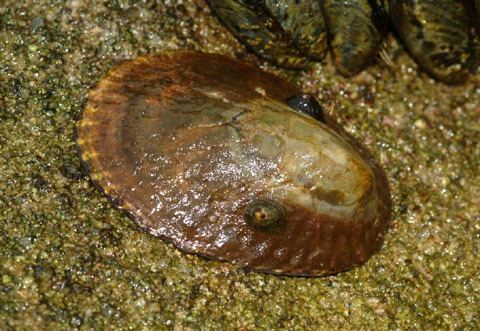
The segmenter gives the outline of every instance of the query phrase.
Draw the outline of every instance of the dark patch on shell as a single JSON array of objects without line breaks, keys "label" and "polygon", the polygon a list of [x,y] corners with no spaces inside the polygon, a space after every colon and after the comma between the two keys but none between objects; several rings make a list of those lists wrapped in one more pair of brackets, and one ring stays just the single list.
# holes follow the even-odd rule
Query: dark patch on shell
[{"label": "dark patch on shell", "polygon": [[323,110],[320,105],[313,96],[306,94],[299,94],[288,98],[286,101],[287,104],[297,111],[307,114],[322,122],[325,122],[325,114]]}]

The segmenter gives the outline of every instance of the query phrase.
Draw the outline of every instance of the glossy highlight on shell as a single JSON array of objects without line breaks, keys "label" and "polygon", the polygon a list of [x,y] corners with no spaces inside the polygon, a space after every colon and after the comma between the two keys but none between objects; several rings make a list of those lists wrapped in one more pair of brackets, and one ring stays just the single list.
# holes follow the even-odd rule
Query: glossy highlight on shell
[{"label": "glossy highlight on shell", "polygon": [[326,115],[318,116],[318,106],[289,83],[273,75],[224,56],[183,51],[144,56],[124,63],[111,71],[90,93],[77,129],[77,141],[81,158],[93,181],[122,209],[126,210],[143,229],[170,242],[183,251],[233,263],[252,270],[276,274],[314,276],[337,273],[363,263],[381,247],[388,225],[390,198],[387,182],[381,169],[368,152]]}]

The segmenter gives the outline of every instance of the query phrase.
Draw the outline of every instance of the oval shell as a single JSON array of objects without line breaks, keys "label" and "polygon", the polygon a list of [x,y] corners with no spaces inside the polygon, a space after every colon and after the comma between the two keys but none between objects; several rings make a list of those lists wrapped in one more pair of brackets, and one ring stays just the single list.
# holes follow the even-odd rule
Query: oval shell
[{"label": "oval shell", "polygon": [[333,61],[338,72],[342,75],[348,77],[355,75],[362,71],[366,66],[374,61],[386,32],[387,22],[387,16],[383,6],[383,1],[361,0],[341,1],[343,0],[325,0],[321,2],[326,23],[329,33]]},{"label": "oval shell", "polygon": [[[184,51],[147,56],[123,63],[112,71],[89,93],[88,101],[77,128],[77,141],[81,157],[93,181],[122,209],[126,210],[138,224],[148,232],[171,242],[181,250],[220,260],[229,261],[246,268],[269,273],[314,276],[336,273],[363,263],[381,247],[388,224],[390,199],[387,182],[381,169],[365,150],[326,116],[323,122],[293,109],[284,101],[301,92],[288,82],[250,66],[222,56]],[[281,205],[281,222],[273,229],[255,226],[246,221],[245,213],[249,206],[271,200],[270,206]]]}]

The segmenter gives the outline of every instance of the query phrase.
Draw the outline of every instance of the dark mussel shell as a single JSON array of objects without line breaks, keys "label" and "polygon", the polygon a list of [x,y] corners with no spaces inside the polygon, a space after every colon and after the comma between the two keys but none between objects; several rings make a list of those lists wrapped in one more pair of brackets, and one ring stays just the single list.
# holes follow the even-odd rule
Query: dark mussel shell
[{"label": "dark mussel shell", "polygon": [[390,15],[392,24],[400,38],[414,59],[420,64],[421,68],[434,78],[449,84],[455,84],[464,82],[470,74],[474,72],[477,66],[477,49],[478,45],[475,38],[475,16],[474,8],[470,8],[468,2],[455,0],[408,0],[390,0]]},{"label": "dark mussel shell", "polygon": [[318,61],[322,59],[329,43],[333,61],[338,72],[344,76],[356,75],[377,58],[377,54],[387,30],[389,16],[393,28],[411,55],[423,70],[434,78],[447,84],[463,83],[476,69],[480,61],[479,31],[480,27],[480,0],[387,0],[324,0],[320,1],[298,0],[207,0],[213,11],[230,30],[255,53],[268,60],[288,68],[305,68],[311,60]]},{"label": "dark mussel shell", "polygon": [[[367,151],[342,130],[326,115],[319,114],[319,106],[308,97],[294,97],[302,93],[288,82],[253,67],[219,55],[182,51],[141,57],[124,63],[111,71],[90,93],[77,129],[77,141],[81,157],[93,181],[122,209],[126,210],[140,226],[150,233],[169,241],[182,250],[215,259],[229,261],[252,270],[278,274],[316,276],[335,273],[362,264],[381,247],[388,224],[390,201],[388,186],[383,172]],[[294,109],[314,114],[316,118]]]},{"label": "dark mussel shell", "polygon": [[229,29],[235,35],[257,54],[266,59],[285,67],[298,68],[305,67],[309,62],[322,60],[327,50],[327,31],[330,38],[330,44],[335,65],[337,69],[342,75],[351,76],[361,71],[366,65],[374,60],[386,31],[387,23],[387,16],[381,0],[357,0],[349,1],[329,0],[321,1],[299,0],[207,0],[214,12]]},{"label": "dark mussel shell", "polygon": [[263,1],[251,0],[207,0],[211,8],[224,25],[228,27],[230,31],[258,55],[270,61],[285,67],[296,68],[304,67],[310,62],[305,56],[309,56],[312,60],[320,60],[324,58],[327,48],[327,32],[321,10],[320,2],[307,0],[267,0]]},{"label": "dark mussel shell", "polygon": [[337,71],[344,76],[350,76],[358,74],[361,71],[369,64],[374,61],[386,32],[387,22],[387,16],[383,6],[383,1],[375,0],[358,0],[350,1],[324,0],[322,2],[323,10],[329,33],[333,60]]}]

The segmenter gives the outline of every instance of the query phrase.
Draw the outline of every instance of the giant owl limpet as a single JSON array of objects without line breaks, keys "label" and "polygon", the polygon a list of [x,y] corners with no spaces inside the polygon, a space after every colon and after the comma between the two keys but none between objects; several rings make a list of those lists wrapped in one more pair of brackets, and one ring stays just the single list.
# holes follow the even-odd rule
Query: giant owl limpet
[{"label": "giant owl limpet", "polygon": [[150,233],[171,242],[183,251],[230,262],[252,270],[277,274],[315,276],[336,273],[361,264],[380,248],[387,228],[390,209],[390,195],[384,174],[368,152],[325,115],[315,116],[315,104],[289,83],[273,75],[224,56],[186,51],[181,51],[141,57],[124,63],[112,70],[90,93],[77,129],[77,141],[81,157],[93,181],[122,209],[126,210],[139,225]]}]

